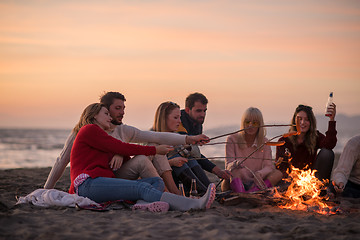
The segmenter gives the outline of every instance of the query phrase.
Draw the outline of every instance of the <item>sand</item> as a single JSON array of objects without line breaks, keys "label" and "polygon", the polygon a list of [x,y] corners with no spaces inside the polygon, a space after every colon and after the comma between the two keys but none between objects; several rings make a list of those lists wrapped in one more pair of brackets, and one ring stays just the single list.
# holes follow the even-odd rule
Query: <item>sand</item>
[{"label": "sand", "polygon": [[[109,211],[99,212],[66,207],[53,207],[47,208],[26,204],[15,205],[17,196],[25,196],[35,190],[42,187],[51,168],[34,168],[30,169],[20,169],[0,170],[0,239],[50,239],[54,240],[59,239],[207,239],[315,239],[360,239],[360,199],[341,199],[340,205],[344,212],[333,215],[321,215],[316,213],[281,209],[276,206],[245,201],[233,206],[227,206],[215,201],[210,209],[184,212],[172,211],[165,213],[154,213],[142,211],[134,211],[121,205],[116,205]],[[69,184],[69,168],[55,187],[57,189],[67,191]],[[210,175],[213,182],[219,182],[214,175]]]}]

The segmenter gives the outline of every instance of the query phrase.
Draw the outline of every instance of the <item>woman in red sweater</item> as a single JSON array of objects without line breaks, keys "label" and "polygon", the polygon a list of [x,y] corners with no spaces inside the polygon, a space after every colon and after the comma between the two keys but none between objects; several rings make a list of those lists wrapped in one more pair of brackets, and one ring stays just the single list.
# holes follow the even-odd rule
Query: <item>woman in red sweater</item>
[{"label": "woman in red sweater", "polygon": [[[295,111],[291,122],[292,126],[289,131],[296,131],[296,119],[299,120],[301,133],[300,135],[291,136],[287,138],[282,138],[278,139],[286,141],[283,146],[277,147],[276,152],[276,159],[282,158],[283,160],[278,167],[283,173],[287,177],[287,171],[291,165],[302,170],[309,168],[316,170],[315,176],[321,180],[330,179],[332,169],[334,160],[334,154],[332,150],[335,146],[337,142],[336,133],[337,135],[335,118],[336,112],[336,105],[332,104],[329,109],[330,112],[328,130],[324,135],[317,130],[316,125],[316,119],[312,110],[312,107],[304,105],[299,105]],[[286,152],[285,154],[287,148],[290,153],[292,158],[290,164]],[[322,150],[317,154],[318,149]]]},{"label": "woman in red sweater", "polygon": [[124,161],[129,160],[129,156],[136,155],[144,155],[167,154],[172,147],[164,145],[155,146],[144,146],[133,144],[125,143],[114,138],[107,134],[106,131],[110,126],[111,117],[107,109],[101,103],[96,103],[88,106],[83,112],[78,123],[73,130],[76,136],[71,152],[70,163],[71,186],[69,192],[76,193],[80,196],[87,197],[97,202],[102,202],[118,200],[133,200],[131,201],[143,200],[149,203],[144,204],[135,204],[133,208],[147,209],[151,211],[166,211],[170,208],[177,210],[186,211],[193,208],[194,209],[209,208],[215,197],[215,187],[213,183],[207,190],[206,194],[201,199],[191,199],[158,190],[164,188],[164,184],[159,177],[136,180],[128,180],[116,178],[112,170],[109,165],[110,161],[115,154],[124,155]]}]

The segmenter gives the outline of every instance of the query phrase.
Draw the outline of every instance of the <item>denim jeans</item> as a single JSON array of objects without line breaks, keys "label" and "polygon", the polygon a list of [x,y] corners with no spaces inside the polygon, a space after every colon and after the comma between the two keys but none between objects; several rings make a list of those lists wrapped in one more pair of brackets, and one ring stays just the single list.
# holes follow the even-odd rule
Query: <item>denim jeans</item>
[{"label": "denim jeans", "polygon": [[140,199],[144,200],[148,202],[152,202],[159,201],[163,193],[164,188],[164,184],[161,178],[159,177],[148,178],[136,180],[129,180],[116,178],[98,177],[96,178],[89,178],[84,181],[78,188],[78,195],[80,196],[87,197],[92,200],[99,203],[110,201],[121,200],[128,200],[135,201]]},{"label": "denim jeans", "polygon": [[[181,167],[178,167],[172,166],[173,174],[174,172],[176,176],[179,176],[181,172],[182,172],[187,168],[191,168],[197,165],[199,165],[199,163],[194,159],[188,158],[188,162],[183,164]],[[172,157],[168,159],[171,159],[177,157],[182,157],[178,154],[177,154]]]}]

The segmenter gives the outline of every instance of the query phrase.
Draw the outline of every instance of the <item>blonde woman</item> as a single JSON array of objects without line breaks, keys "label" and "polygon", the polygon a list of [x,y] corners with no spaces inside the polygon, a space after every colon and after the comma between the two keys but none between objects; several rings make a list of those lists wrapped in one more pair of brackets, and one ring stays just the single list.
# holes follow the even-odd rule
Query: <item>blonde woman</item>
[{"label": "blonde woman", "polygon": [[[226,149],[226,157],[225,166],[227,170],[231,171],[232,175],[230,186],[234,192],[251,192],[273,186],[281,180],[283,174],[278,170],[276,170],[272,157],[272,152],[270,146],[265,145],[258,150],[243,162],[244,159],[267,141],[266,134],[266,129],[261,127],[264,123],[262,113],[258,108],[250,107],[243,114],[241,122],[241,129],[245,129],[244,131],[231,135],[227,138]],[[223,188],[228,188],[223,183]]]},{"label": "blonde woman", "polygon": [[[174,179],[177,184],[181,181],[184,185],[186,191],[190,191],[191,183],[192,179],[196,179],[197,185],[197,190],[200,195],[204,194],[210,182],[205,172],[201,167],[196,159],[194,159],[192,154],[190,150],[189,156],[184,157],[179,154],[169,157],[169,163],[172,169]],[[180,114],[180,107],[178,104],[168,101],[160,104],[157,109],[155,115],[154,123],[152,129],[153,131],[162,132],[176,132],[181,124]]]}]

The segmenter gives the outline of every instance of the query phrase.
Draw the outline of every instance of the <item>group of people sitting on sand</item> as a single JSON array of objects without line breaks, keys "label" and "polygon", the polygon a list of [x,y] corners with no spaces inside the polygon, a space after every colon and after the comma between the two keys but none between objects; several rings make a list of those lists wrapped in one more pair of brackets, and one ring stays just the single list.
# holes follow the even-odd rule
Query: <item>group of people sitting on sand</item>
[{"label": "group of people sitting on sand", "polygon": [[[100,98],[100,102],[91,104],[85,108],[78,122],[69,136],[47,179],[44,189],[53,189],[70,161],[71,186],[69,192],[88,198],[98,203],[119,200],[129,200],[135,202],[132,209],[141,209],[156,212],[164,212],[170,209],[183,211],[209,208],[215,199],[216,187],[208,178],[205,171],[212,173],[223,180],[221,187],[222,191],[230,190],[234,192],[253,192],[276,186],[289,173],[290,165],[301,169],[310,168],[316,170],[316,176],[321,180],[333,178],[329,187],[334,193],[352,197],[360,197],[360,179],[359,136],[352,139],[347,144],[333,173],[334,154],[332,150],[336,144],[336,105],[332,104],[329,109],[329,126],[325,135],[317,131],[315,116],[310,106],[299,105],[296,109],[290,125],[289,132],[298,131],[299,135],[291,135],[280,139],[284,144],[276,148],[277,166],[273,160],[270,146],[266,145],[266,129],[261,111],[253,107],[248,108],[243,114],[240,127],[244,130],[228,136],[226,143],[225,169],[221,169],[203,155],[197,146],[209,143],[210,138],[202,133],[208,101],[202,93],[192,93],[186,98],[185,108],[181,110],[178,104],[170,101],[161,103],[156,111],[153,126],[148,132],[122,123],[125,107],[125,96],[118,92],[107,92]],[[189,192],[194,178],[199,197],[185,197],[179,189],[179,184],[183,185],[185,192]],[[297,130],[295,120],[298,125]]]}]

